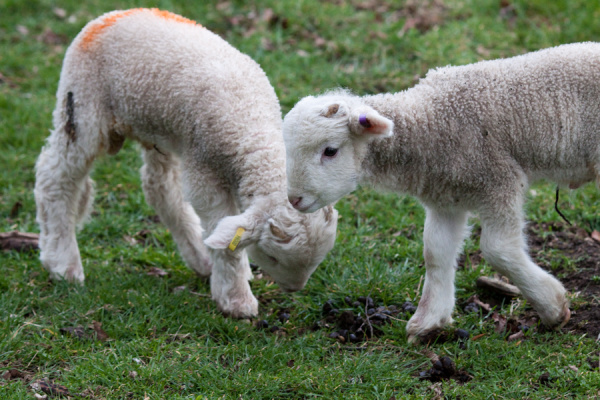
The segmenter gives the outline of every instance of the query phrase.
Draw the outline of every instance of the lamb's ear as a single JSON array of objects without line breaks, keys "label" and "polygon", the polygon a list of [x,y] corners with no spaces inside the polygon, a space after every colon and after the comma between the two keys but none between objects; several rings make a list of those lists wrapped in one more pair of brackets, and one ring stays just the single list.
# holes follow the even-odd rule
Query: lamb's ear
[{"label": "lamb's ear", "polygon": [[382,138],[389,137],[393,135],[394,124],[391,120],[383,116],[373,109],[367,110],[351,117],[350,126],[351,131],[356,134]]},{"label": "lamb's ear", "polygon": [[256,221],[246,212],[239,215],[226,217],[220,220],[212,234],[208,238],[204,240],[204,244],[208,247],[214,249],[228,249],[232,251],[243,248],[258,241],[260,233],[256,226]]},{"label": "lamb's ear", "polygon": [[277,222],[274,219],[270,218],[267,222],[269,223],[269,228],[272,235],[276,237],[279,242],[284,243],[288,243],[292,240],[292,236],[288,235],[284,230],[282,227],[278,226]]},{"label": "lamb's ear", "polygon": [[328,105],[320,110],[319,114],[326,118],[333,118],[344,117],[348,115],[348,109],[345,103],[341,102],[335,102]]}]

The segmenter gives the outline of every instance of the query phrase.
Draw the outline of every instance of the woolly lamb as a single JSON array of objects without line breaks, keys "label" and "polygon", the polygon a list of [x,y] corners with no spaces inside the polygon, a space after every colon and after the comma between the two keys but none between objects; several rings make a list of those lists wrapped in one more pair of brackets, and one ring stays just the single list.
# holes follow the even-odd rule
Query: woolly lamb
[{"label": "woolly lamb", "polygon": [[[37,162],[35,194],[40,234],[41,261],[52,277],[83,282],[84,276],[74,228],[89,214],[93,193],[92,182],[88,175],[95,159],[102,154],[116,154],[127,137],[141,143],[144,163],[141,173],[146,199],[170,230],[186,263],[201,276],[210,276],[212,297],[223,312],[234,317],[251,317],[258,313],[258,304],[247,282],[252,276],[245,250],[286,291],[300,290],[334,244],[338,214],[331,206],[315,216],[303,215],[291,207],[286,195],[285,149],[281,133],[281,112],[275,92],[258,64],[232,47],[219,37],[192,21],[171,13],[153,8],[110,12],[89,23],[66,51],[57,94],[57,105],[53,115],[54,128]],[[202,242],[202,230],[209,236]]]},{"label": "woolly lamb", "polygon": [[407,324],[409,339],[413,340],[452,322],[456,261],[467,233],[467,215],[469,211],[478,212],[482,229],[480,245],[484,256],[496,270],[512,279],[537,312],[545,326],[562,327],[570,316],[565,290],[559,281],[536,265],[528,255],[524,227],[523,205],[529,183],[546,178],[573,189],[594,179],[600,187],[600,44],[584,43],[561,46],[503,60],[487,61],[465,66],[440,68],[430,72],[415,87],[399,93],[358,97],[344,91],[334,91],[321,96],[303,98],[285,117],[283,127],[288,160],[288,196],[295,208],[304,212],[313,212],[354,190],[360,182],[379,188],[416,196],[426,208],[424,232],[425,283],[417,311]]}]

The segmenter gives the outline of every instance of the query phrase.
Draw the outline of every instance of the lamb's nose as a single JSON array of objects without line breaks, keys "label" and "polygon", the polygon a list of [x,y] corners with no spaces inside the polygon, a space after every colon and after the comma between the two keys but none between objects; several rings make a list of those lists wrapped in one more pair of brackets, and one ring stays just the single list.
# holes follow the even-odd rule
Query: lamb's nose
[{"label": "lamb's nose", "polygon": [[297,209],[303,198],[301,197],[303,196],[288,196],[288,199],[292,206]]}]

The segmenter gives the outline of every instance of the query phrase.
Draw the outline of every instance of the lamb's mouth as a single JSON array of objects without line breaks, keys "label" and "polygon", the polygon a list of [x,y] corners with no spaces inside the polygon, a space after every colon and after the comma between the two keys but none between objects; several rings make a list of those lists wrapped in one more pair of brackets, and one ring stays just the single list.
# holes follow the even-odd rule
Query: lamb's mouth
[{"label": "lamb's mouth", "polygon": [[318,199],[316,200],[315,200],[311,203],[307,205],[300,204],[294,205],[294,208],[301,212],[305,213],[309,212],[313,212],[317,210],[318,208],[311,211],[307,211],[310,209],[317,203]]}]

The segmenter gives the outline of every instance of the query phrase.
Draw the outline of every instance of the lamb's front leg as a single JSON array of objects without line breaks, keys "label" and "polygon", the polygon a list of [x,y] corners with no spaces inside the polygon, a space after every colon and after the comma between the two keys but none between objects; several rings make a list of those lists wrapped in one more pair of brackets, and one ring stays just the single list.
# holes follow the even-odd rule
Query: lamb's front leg
[{"label": "lamb's front leg", "polygon": [[[211,261],[212,269],[210,277],[211,294],[220,311],[235,318],[247,318],[256,316],[258,312],[258,302],[252,293],[249,283],[252,275],[246,251],[239,247],[235,252],[226,248],[220,249],[206,248]],[[184,167],[182,180],[183,186],[183,192],[197,214],[200,218],[205,239],[210,237],[222,219],[229,216],[238,215],[239,211],[227,185],[222,185],[218,176],[210,170],[195,164],[192,157],[182,163]]]},{"label": "lamb's front leg", "polygon": [[441,211],[428,208],[426,212],[426,217],[424,229],[424,255],[426,270],[425,280],[422,295],[417,310],[406,326],[410,343],[434,330],[439,329],[452,322],[452,313],[455,301],[454,292],[454,282],[457,258],[461,250],[465,237],[468,233],[467,224],[467,213],[462,211]]},{"label": "lamb's front leg", "polygon": [[213,257],[213,270],[210,279],[211,291],[213,300],[217,303],[218,308],[225,314],[237,318],[249,318],[258,315],[258,301],[252,293],[249,283],[252,275],[246,251],[237,251],[234,253],[228,249],[219,250],[209,249]]}]

